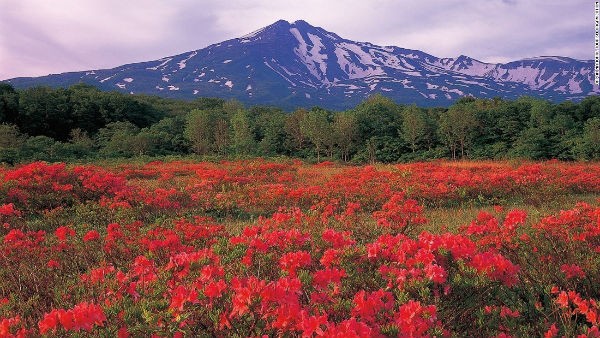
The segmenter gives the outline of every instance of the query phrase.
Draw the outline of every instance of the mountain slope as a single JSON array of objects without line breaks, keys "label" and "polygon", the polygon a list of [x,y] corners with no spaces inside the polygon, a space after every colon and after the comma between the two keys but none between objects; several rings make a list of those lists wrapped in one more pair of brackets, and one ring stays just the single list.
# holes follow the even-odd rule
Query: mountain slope
[{"label": "mountain slope", "polygon": [[79,82],[85,82],[107,90],[117,90],[130,93],[142,93],[188,99],[204,96],[213,96],[238,99],[249,104],[268,104],[291,108],[317,105],[333,109],[351,107],[373,93],[381,93],[401,103],[417,103],[421,105],[447,105],[461,96],[516,98],[522,95],[532,95],[556,101],[581,99],[589,95],[598,94],[598,87],[593,85],[593,61],[584,61],[563,57],[540,57],[499,64],[484,63],[463,55],[456,58],[439,58],[420,51],[390,46],[383,47],[364,42],[351,41],[303,21],[289,22],[282,20],[240,38],[228,40],[205,48],[153,61],[130,64],[111,69],[66,73],[33,78],[17,78],[6,81],[19,88],[39,85],[66,86]]}]

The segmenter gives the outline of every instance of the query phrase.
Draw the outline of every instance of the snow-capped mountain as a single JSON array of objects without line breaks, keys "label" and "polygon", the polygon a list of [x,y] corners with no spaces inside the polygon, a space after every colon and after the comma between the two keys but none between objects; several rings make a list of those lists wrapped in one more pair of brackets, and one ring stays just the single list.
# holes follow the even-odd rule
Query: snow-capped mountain
[{"label": "snow-capped mountain", "polygon": [[117,90],[129,93],[145,93],[178,98],[213,97],[236,98],[245,103],[275,105],[287,108],[319,106],[335,109],[352,107],[373,93],[380,93],[402,103],[416,103],[420,105],[447,105],[462,96],[515,98],[522,95],[542,97],[553,101],[579,100],[589,95],[599,95],[598,87],[593,85],[593,61],[553,56],[532,58],[501,64],[484,63],[464,55],[454,58],[439,58],[420,51],[391,46],[379,46],[364,42],[351,41],[303,21],[289,22],[282,20],[240,38],[229,40],[201,49],[152,61],[125,65],[111,69],[66,73],[33,78],[17,78],[6,81],[19,88],[37,85],[64,86],[84,82],[109,90]]}]

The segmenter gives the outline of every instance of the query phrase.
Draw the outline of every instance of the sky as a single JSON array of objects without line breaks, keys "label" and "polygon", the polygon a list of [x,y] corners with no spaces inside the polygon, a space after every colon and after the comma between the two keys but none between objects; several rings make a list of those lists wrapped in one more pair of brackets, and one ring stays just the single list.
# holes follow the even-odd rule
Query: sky
[{"label": "sky", "polygon": [[506,62],[530,57],[556,55],[588,60],[594,58],[594,0],[423,0],[245,0],[0,0],[0,80],[23,76],[40,76],[55,73],[110,68],[129,63],[148,61],[206,47],[211,44],[242,36],[281,19],[292,22],[300,19],[335,33],[346,39],[421,50],[438,57],[454,57],[466,55],[485,62]]}]

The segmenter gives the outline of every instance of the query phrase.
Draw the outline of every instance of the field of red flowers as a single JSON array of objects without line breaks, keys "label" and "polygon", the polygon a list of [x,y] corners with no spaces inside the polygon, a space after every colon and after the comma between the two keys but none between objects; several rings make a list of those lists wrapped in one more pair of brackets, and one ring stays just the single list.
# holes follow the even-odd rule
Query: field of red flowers
[{"label": "field of red flowers", "polygon": [[[39,162],[0,169],[0,337],[81,335],[131,337],[242,337],[253,336],[354,337],[489,336],[600,337],[600,164],[565,163],[441,162],[377,166],[346,166],[330,163],[311,165],[295,161],[252,160],[212,163],[174,162],[131,164],[64,165]],[[466,223],[449,217],[443,226],[432,227],[427,210],[454,210],[468,207],[482,210]],[[565,197],[581,201],[532,219],[527,207],[542,205]]]}]

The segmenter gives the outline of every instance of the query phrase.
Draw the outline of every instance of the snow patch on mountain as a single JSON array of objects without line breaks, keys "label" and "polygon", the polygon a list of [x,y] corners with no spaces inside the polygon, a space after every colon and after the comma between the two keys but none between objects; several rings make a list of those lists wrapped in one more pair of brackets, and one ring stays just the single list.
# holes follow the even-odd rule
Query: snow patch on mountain
[{"label": "snow patch on mountain", "polygon": [[581,93],[583,92],[580,85],[581,82],[576,81],[574,78],[570,78],[567,84],[567,86],[568,88],[571,93]]},{"label": "snow patch on mountain", "polygon": [[324,54],[321,54],[321,50],[325,49],[320,37],[310,33],[307,34],[310,41],[310,46],[304,39],[298,28],[294,27],[289,30],[298,41],[298,45],[294,50],[296,54],[302,61],[313,76],[317,79],[323,82],[328,82],[326,76],[328,55]]},{"label": "snow patch on mountain", "polygon": [[345,42],[343,42],[338,45],[334,52],[336,54],[339,66],[347,75],[351,79],[362,79],[367,77],[386,74],[384,70],[375,64],[371,55],[362,50],[361,46]]},{"label": "snow patch on mountain", "polygon": [[600,94],[598,87],[594,85],[593,60],[578,60],[557,56],[543,56],[504,63],[485,63],[464,55],[453,58],[439,58],[420,51],[391,46],[379,46],[369,43],[348,40],[302,21],[291,22],[280,21],[237,39],[228,40],[205,48],[155,60],[108,69],[53,75],[45,77],[7,80],[20,88],[37,85],[63,86],[80,82],[89,83],[104,89],[159,95],[168,97],[191,98],[199,93],[203,95],[239,99],[249,104],[264,104],[281,105],[287,108],[317,104],[327,108],[345,108],[358,102],[374,92],[382,92],[398,102],[431,105],[446,105],[460,96],[494,97],[498,96],[510,99],[525,95],[555,100],[580,100],[587,96]]},{"label": "snow patch on mountain", "polygon": [[116,76],[116,74],[111,76],[110,76],[103,79],[98,82],[103,83],[111,79],[115,76]]},{"label": "snow patch on mountain", "polygon": [[158,68],[164,67],[166,64],[170,62],[173,58],[164,58],[156,61],[163,61],[162,63],[154,67],[149,67],[145,69],[149,70],[158,70]]},{"label": "snow patch on mountain", "polygon": [[506,69],[503,73],[499,74],[499,77],[506,81],[517,82],[525,83],[529,85],[534,85],[536,84],[535,80],[540,73],[540,69],[532,67],[533,66],[527,66],[510,69]]},{"label": "snow patch on mountain", "polygon": [[455,59],[447,59],[448,63],[441,62],[440,65],[446,69],[455,71],[467,75],[484,77],[491,71],[495,69],[497,65],[493,64],[484,63],[474,59],[464,56],[460,56]]},{"label": "snow patch on mountain", "polygon": [[197,55],[197,53],[198,52],[194,51],[185,59],[181,60],[178,64],[180,70],[185,68],[186,66],[186,62]]},{"label": "snow patch on mountain", "polygon": [[263,61],[264,65],[266,66],[276,73],[293,86],[296,86],[296,83],[277,70],[266,61]]}]

